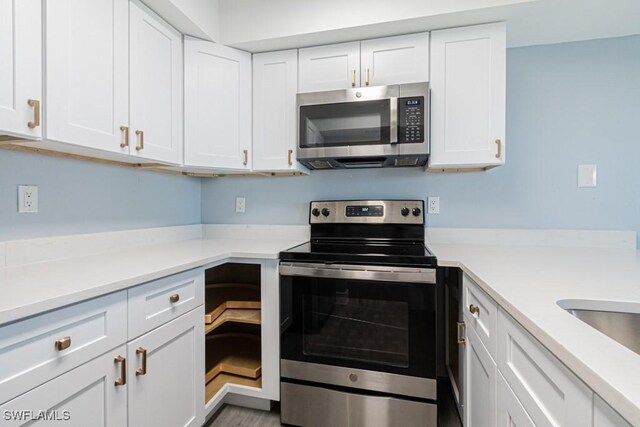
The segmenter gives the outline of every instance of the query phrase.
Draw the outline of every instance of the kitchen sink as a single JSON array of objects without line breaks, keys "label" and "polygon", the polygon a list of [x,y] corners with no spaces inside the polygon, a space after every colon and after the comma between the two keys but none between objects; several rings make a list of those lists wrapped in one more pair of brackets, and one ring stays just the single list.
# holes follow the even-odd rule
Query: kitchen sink
[{"label": "kitchen sink", "polygon": [[[580,320],[584,322],[631,350],[640,355],[640,313],[595,309],[597,305],[590,301],[589,308],[572,308],[569,301],[559,301],[558,304],[568,312]],[[582,304],[575,304],[579,306]]]}]

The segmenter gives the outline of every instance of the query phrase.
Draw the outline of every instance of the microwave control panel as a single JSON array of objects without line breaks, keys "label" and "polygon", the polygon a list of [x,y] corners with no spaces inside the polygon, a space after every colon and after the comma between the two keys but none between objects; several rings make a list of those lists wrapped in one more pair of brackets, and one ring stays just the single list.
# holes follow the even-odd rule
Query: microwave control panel
[{"label": "microwave control panel", "polygon": [[424,104],[425,100],[423,96],[413,97],[398,98],[398,143],[419,143],[424,142],[424,124],[425,120],[424,113]]}]

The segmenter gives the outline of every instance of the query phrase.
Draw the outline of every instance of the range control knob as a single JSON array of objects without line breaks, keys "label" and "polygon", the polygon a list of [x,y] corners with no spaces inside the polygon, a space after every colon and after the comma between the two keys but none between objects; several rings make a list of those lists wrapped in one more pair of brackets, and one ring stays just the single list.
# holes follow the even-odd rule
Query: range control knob
[{"label": "range control knob", "polygon": [[416,217],[420,215],[422,211],[421,210],[420,208],[416,207],[417,208],[413,208],[412,212],[413,216],[417,216]]},{"label": "range control knob", "polygon": [[323,216],[327,217],[331,214],[330,213],[329,209],[325,208],[323,208],[322,211],[321,210]]},{"label": "range control knob", "polygon": [[406,216],[405,217],[409,215],[410,211],[407,207],[405,207],[401,209],[401,212],[402,216]]},{"label": "range control knob", "polygon": [[313,208],[311,212],[313,216],[318,217],[320,214],[320,210],[317,208]]}]

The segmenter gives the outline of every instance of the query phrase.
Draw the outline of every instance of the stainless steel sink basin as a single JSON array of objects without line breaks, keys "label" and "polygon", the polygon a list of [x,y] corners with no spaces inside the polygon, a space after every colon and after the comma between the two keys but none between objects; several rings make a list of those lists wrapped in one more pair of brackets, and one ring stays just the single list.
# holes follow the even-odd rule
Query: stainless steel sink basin
[{"label": "stainless steel sink basin", "polygon": [[568,312],[587,324],[603,333],[634,352],[640,355],[640,313],[631,313],[612,311],[608,311],[585,309],[576,309],[562,307]]}]

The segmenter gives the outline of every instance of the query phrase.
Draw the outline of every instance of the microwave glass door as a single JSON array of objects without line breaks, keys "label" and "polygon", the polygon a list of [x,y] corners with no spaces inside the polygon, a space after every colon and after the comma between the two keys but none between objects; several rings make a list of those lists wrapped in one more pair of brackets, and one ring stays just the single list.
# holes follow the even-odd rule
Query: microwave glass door
[{"label": "microwave glass door", "polygon": [[282,318],[281,357],[286,359],[430,378],[435,378],[436,339],[435,334],[435,285],[362,280],[293,276],[281,276],[281,311]]},{"label": "microwave glass door", "polygon": [[390,99],[385,99],[377,100],[301,106],[300,111],[300,148],[312,148],[385,144],[390,144]]}]

